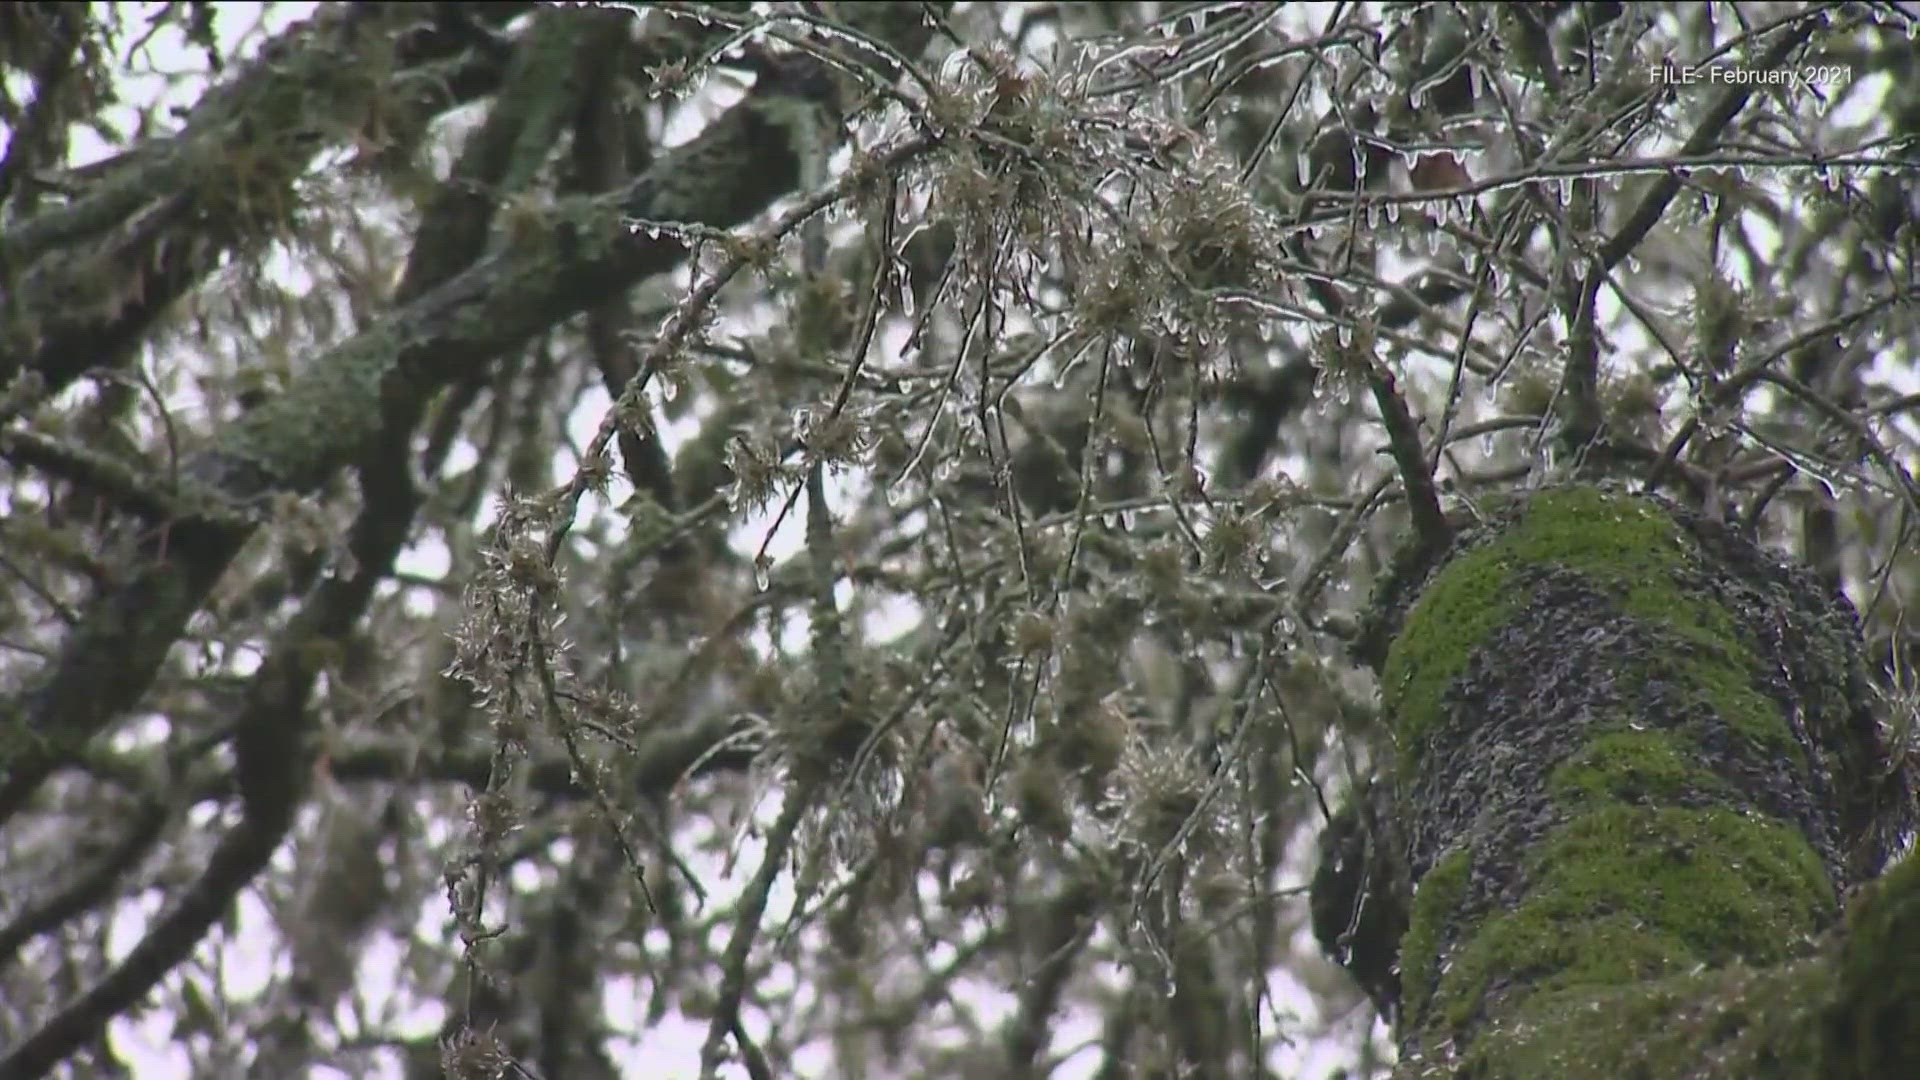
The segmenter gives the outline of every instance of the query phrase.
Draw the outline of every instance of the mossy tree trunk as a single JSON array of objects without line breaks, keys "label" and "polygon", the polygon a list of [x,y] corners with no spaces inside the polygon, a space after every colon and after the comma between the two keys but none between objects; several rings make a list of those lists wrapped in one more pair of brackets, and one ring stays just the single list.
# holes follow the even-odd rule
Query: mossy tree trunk
[{"label": "mossy tree trunk", "polygon": [[1353,926],[1400,937],[1396,1027],[1404,1076],[1599,1077],[1920,1076],[1920,974],[1897,958],[1920,955],[1920,871],[1911,859],[1870,888],[1910,827],[1913,804],[1904,771],[1889,759],[1873,708],[1852,608],[1803,571],[1782,565],[1735,531],[1659,500],[1590,487],[1555,488],[1484,512],[1444,552],[1410,555],[1382,594],[1375,649],[1393,753],[1371,819],[1371,913]]}]

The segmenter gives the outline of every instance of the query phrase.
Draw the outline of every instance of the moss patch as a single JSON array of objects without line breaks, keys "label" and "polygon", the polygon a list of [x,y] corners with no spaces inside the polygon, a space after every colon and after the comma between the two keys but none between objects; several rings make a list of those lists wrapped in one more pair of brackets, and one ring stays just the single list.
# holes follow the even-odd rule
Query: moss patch
[{"label": "moss patch", "polygon": [[1806,990],[1829,979],[1829,960],[1819,956],[1763,969],[1737,965],[1713,971],[1692,972],[1615,989],[1585,989],[1542,995],[1529,1002],[1512,1020],[1494,1026],[1472,1048],[1456,1074],[1490,1079],[1554,1077],[1563,1080],[1650,1080],[1680,1077],[1732,1079],[1822,1077],[1812,1022],[1818,998]]},{"label": "moss patch", "polygon": [[1570,570],[1619,603],[1622,612],[1672,640],[1672,652],[1636,676],[1672,683],[1742,737],[1771,752],[1798,756],[1801,752],[1775,704],[1752,686],[1757,661],[1731,615],[1720,603],[1687,586],[1697,556],[1692,540],[1662,507],[1650,500],[1581,487],[1539,493],[1527,503],[1517,520],[1489,540],[1456,555],[1426,586],[1394,641],[1382,672],[1383,695],[1406,769],[1416,766],[1425,739],[1445,714],[1444,696],[1488,639],[1528,600],[1515,586],[1521,571],[1548,566]]},{"label": "moss patch", "polygon": [[1531,859],[1530,886],[1518,908],[1487,918],[1461,948],[1440,984],[1441,1022],[1462,1027],[1477,1015],[1491,992],[1510,979],[1527,979],[1537,993],[1638,981],[1739,959],[1761,964],[1791,957],[1835,903],[1823,865],[1799,831],[1788,824],[1726,811],[1608,806],[1580,816],[1547,838]]},{"label": "moss patch", "polygon": [[1849,919],[1847,940],[1840,958],[1837,992],[1826,1017],[1826,1065],[1821,1075],[1837,1078],[1872,1078],[1915,1074],[1920,1068],[1920,966],[1913,961],[1920,944],[1920,855],[1909,854],[1866,893]]},{"label": "moss patch", "polygon": [[1578,800],[1614,801],[1623,803],[1668,802],[1690,793],[1725,786],[1713,773],[1699,767],[1674,733],[1657,730],[1620,729],[1597,735],[1552,773],[1549,784],[1557,795]]},{"label": "moss patch", "polygon": [[1404,1014],[1411,1017],[1423,1015],[1435,981],[1442,930],[1467,894],[1471,858],[1465,850],[1455,850],[1439,860],[1422,879],[1415,891],[1410,910],[1410,923],[1400,945]]}]

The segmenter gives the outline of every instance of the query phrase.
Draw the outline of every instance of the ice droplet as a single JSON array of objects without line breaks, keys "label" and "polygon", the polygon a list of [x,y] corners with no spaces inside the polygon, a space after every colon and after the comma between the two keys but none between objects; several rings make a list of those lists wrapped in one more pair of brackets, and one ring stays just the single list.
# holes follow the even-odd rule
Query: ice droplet
[{"label": "ice droplet", "polygon": [[773,563],[771,556],[764,554],[759,554],[754,561],[754,577],[756,589],[763,592],[770,587],[770,573]]},{"label": "ice droplet", "polygon": [[916,320],[918,312],[909,270],[903,262],[898,262],[894,268],[892,276],[898,291],[898,302],[902,317],[908,320]]}]

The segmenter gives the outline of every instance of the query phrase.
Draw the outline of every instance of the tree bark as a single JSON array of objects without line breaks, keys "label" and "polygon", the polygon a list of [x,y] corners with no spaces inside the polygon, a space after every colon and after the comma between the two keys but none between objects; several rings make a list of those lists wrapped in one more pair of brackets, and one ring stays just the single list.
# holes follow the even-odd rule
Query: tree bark
[{"label": "tree bark", "polygon": [[[1655,498],[1592,487],[1562,487],[1484,509],[1443,552],[1412,550],[1385,580],[1361,651],[1380,672],[1390,754],[1367,815],[1365,869],[1345,926],[1398,938],[1397,1023],[1401,1076],[1558,1077],[1920,1076],[1920,977],[1898,959],[1920,950],[1920,871],[1912,858],[1869,888],[1912,831],[1913,801],[1905,765],[1891,757],[1876,715],[1852,607],[1803,570],[1782,565],[1737,531]],[[1350,965],[1380,945],[1350,938],[1342,943]],[[1316,918],[1332,903],[1329,887],[1316,881]]]}]

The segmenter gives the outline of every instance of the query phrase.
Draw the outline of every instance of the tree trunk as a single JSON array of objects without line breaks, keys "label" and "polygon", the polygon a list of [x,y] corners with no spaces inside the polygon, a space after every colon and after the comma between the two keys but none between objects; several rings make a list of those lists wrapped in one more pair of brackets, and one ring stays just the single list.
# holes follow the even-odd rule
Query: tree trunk
[{"label": "tree trunk", "polygon": [[[1482,510],[1445,552],[1410,552],[1386,581],[1362,650],[1380,672],[1391,757],[1368,805],[1361,907],[1345,907],[1349,966],[1398,948],[1398,982],[1385,995],[1394,1009],[1402,1076],[1550,1077],[1831,1077],[1920,1075],[1920,970],[1899,958],[1920,956],[1920,869],[1912,858],[1868,889],[1909,833],[1914,810],[1905,767],[1891,757],[1874,709],[1853,609],[1809,573],[1782,565],[1732,529],[1655,498],[1570,486]],[[1316,882],[1316,917],[1330,902]]]}]

